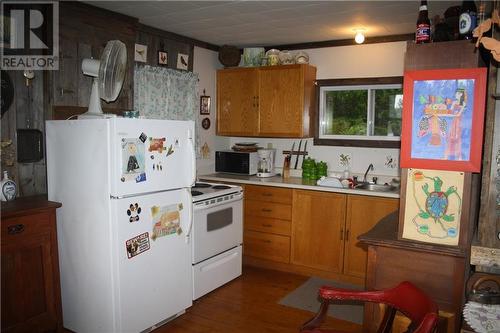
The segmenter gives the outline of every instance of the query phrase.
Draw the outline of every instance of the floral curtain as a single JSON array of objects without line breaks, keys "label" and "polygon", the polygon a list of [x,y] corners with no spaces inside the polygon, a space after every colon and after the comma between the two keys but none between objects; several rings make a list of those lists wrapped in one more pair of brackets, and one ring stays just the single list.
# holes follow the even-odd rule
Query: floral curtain
[{"label": "floral curtain", "polygon": [[189,120],[195,121],[196,136],[196,151],[199,152],[199,118],[197,113],[199,107],[198,84],[198,74],[166,68],[157,67],[136,64],[134,71],[134,110],[138,110],[141,116],[148,119]]}]

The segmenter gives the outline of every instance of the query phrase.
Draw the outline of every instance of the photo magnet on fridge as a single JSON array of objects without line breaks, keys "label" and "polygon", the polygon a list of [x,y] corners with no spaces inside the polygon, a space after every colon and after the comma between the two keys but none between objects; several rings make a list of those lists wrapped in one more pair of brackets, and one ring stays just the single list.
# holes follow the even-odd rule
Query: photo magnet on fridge
[{"label": "photo magnet on fridge", "polygon": [[166,142],[166,138],[154,138],[150,137],[149,140],[150,141],[148,151],[151,152],[155,152],[162,153],[165,149],[166,151],[166,147],[164,147],[164,143]]}]

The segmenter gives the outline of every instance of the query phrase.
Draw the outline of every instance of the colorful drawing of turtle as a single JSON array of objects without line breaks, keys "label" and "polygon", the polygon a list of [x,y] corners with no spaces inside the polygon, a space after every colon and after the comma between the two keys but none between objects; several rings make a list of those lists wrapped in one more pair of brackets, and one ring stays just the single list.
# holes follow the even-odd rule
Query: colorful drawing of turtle
[{"label": "colorful drawing of turtle", "polygon": [[453,222],[455,219],[454,214],[447,215],[446,213],[448,209],[448,198],[452,193],[458,195],[456,186],[450,186],[444,193],[442,190],[443,181],[438,176],[432,178],[434,184],[434,188],[432,192],[429,192],[429,185],[427,184],[423,185],[422,188],[427,197],[425,203],[425,211],[421,209],[418,215],[424,219],[433,218],[435,222],[442,225],[441,220],[448,222]]}]

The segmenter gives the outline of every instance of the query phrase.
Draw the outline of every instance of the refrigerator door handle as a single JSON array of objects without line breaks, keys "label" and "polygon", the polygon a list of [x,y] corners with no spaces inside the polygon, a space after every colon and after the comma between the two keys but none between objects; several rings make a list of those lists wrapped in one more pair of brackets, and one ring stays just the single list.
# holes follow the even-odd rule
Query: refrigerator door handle
[{"label": "refrigerator door handle", "polygon": [[191,167],[192,175],[191,184],[194,184],[196,180],[196,160],[195,145],[193,135],[193,134],[190,129],[188,132],[188,139],[190,144],[189,144],[191,151],[192,156],[191,161]]},{"label": "refrigerator door handle", "polygon": [[189,203],[188,208],[189,218],[189,226],[186,232],[186,239],[185,237],[186,243],[188,243],[190,242],[190,237],[192,229],[194,215],[193,217],[193,210],[192,197],[190,188],[186,188],[188,189],[184,189],[188,192]]}]

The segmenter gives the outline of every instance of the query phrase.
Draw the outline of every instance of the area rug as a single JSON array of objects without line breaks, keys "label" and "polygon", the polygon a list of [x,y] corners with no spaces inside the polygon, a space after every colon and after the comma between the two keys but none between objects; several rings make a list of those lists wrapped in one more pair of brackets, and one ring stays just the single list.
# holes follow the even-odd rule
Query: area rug
[{"label": "area rug", "polygon": [[[326,285],[339,288],[360,290],[364,289],[359,286],[338,282],[317,277],[311,277],[298,288],[291,292],[278,302],[279,304],[304,310],[316,313],[319,309],[321,303],[318,299],[318,291],[320,287]],[[362,324],[363,320],[363,303],[350,301],[351,302],[332,302],[329,307],[328,311],[328,315],[335,318],[351,322],[358,324]]]}]

